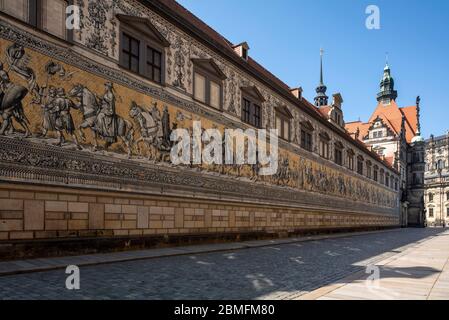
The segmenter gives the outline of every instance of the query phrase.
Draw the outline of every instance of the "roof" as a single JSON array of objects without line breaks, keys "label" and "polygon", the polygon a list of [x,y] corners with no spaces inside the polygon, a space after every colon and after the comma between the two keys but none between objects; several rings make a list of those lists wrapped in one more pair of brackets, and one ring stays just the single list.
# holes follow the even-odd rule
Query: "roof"
[{"label": "roof", "polygon": [[406,141],[411,144],[412,138],[416,135],[418,119],[417,118],[417,110],[416,106],[411,106],[400,108],[393,99],[391,103],[386,105],[379,103],[367,123],[363,123],[360,121],[346,123],[346,130],[352,134],[359,128],[360,132],[360,139],[362,139],[368,132],[370,126],[378,117],[382,119],[387,126],[396,134],[401,133],[402,119],[404,115],[405,121]]},{"label": "roof", "polygon": [[[179,24],[185,27],[182,20],[184,20],[195,29],[195,32],[205,36],[210,44],[222,50],[230,57],[237,55],[233,48],[235,45],[220,34],[184,7],[174,0],[138,0],[157,9],[161,13],[170,17]],[[284,96],[291,96],[290,99],[296,99],[291,92],[291,88],[285,83],[249,56],[246,62],[250,70],[255,72],[259,77],[264,79],[276,86],[275,90],[281,91]],[[323,124],[331,126],[323,115],[316,106],[311,103],[304,98],[295,104],[306,109],[312,114],[323,120]],[[345,139],[352,142],[371,156],[382,162],[377,154],[368,149],[363,143],[352,138],[348,133],[337,131]],[[168,9],[173,12],[167,12]],[[395,170],[393,167],[389,169]]]},{"label": "roof", "polygon": [[322,106],[324,107],[320,107],[318,110],[321,114],[323,116],[326,118],[329,118],[329,112],[331,108],[330,106]]}]

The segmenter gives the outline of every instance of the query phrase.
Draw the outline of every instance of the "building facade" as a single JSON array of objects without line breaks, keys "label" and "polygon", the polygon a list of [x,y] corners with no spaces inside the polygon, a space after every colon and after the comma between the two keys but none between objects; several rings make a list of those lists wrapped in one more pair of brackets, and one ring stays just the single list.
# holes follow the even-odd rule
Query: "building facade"
[{"label": "building facade", "polygon": [[426,140],[426,160],[425,183],[425,191],[426,225],[429,226],[445,226],[449,225],[449,171],[448,167],[449,159],[449,132],[448,134],[436,137],[432,136],[430,139]]},{"label": "building facade", "polygon": [[[331,229],[398,226],[400,208],[399,171],[357,139],[353,139],[344,129],[341,95],[335,94],[327,116],[301,96],[301,88],[290,88],[251,58],[248,43],[232,44],[173,0],[145,1],[61,0],[32,1],[1,0],[0,12],[1,109],[0,142],[0,240],[4,242],[55,239],[125,238],[207,236],[254,233],[284,233],[313,229]],[[194,121],[201,121],[203,129],[279,128],[279,169],[274,176],[260,176],[258,165],[173,165],[170,160],[171,134],[175,128],[183,128],[192,134]],[[66,30],[65,9],[71,3],[80,7],[80,29]],[[379,169],[379,179],[374,177],[371,168]]]},{"label": "building facade", "polygon": [[368,121],[364,122],[360,121],[346,123],[346,129],[354,138],[359,140],[393,166],[400,174],[399,180],[393,180],[385,175],[374,172],[376,179],[386,182],[398,184],[401,191],[401,225],[406,226],[424,226],[424,204],[423,200],[424,190],[425,150],[425,144],[420,132],[420,97],[416,97],[416,106],[399,107],[396,102],[398,94],[394,87],[394,82],[389,65],[386,64],[380,84],[380,90],[377,96],[378,105]]}]

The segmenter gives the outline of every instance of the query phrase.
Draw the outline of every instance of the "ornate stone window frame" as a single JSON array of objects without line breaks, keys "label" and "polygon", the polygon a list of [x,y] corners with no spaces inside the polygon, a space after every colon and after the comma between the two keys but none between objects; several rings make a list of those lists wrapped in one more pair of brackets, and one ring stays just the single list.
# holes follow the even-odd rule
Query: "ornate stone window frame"
[{"label": "ornate stone window frame", "polygon": [[[120,22],[119,31],[120,35],[119,48],[119,66],[127,71],[138,75],[160,85],[165,85],[165,77],[166,79],[165,70],[166,70],[165,65],[166,48],[170,46],[170,44],[151,22],[148,18],[144,18],[119,14],[115,15]],[[137,73],[132,71],[125,65],[123,52],[124,48],[124,34],[125,34],[138,40],[140,44],[139,47],[139,70]],[[160,82],[158,82],[148,75],[146,68],[147,62],[147,47],[152,49],[161,53],[161,69]]]},{"label": "ornate stone window frame", "polygon": [[[193,64],[193,99],[198,102],[203,103],[213,108],[218,110],[223,111],[223,102],[224,98],[223,91],[223,81],[227,79],[226,75],[222,71],[214,61],[213,59],[199,59],[193,58],[191,60]],[[195,77],[197,73],[205,78],[205,101],[200,101],[195,98],[196,86]],[[216,83],[219,87],[219,94],[220,94],[218,107],[211,105],[211,82]]]}]

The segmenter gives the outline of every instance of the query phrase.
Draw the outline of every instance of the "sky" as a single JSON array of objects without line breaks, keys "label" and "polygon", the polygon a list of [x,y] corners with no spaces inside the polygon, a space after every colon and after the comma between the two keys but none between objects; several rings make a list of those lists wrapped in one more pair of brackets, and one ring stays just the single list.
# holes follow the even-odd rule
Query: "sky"
[{"label": "sky", "polygon": [[[328,88],[327,94],[330,98],[333,93],[340,92],[344,98],[343,109],[346,122],[357,120],[367,121],[377,105],[376,97],[388,53],[388,61],[398,94],[397,102],[400,107],[415,105],[416,97],[421,96],[421,114],[422,134],[426,139],[431,134],[438,135],[445,134],[449,128],[449,0],[369,0],[187,0],[177,1],[233,43],[237,44],[246,41],[250,47],[250,56],[291,87],[302,86],[304,97],[313,102],[316,87],[319,81],[319,50],[323,48],[324,81]],[[369,15],[364,12],[369,4],[379,7],[380,29],[367,30],[365,23]]]}]

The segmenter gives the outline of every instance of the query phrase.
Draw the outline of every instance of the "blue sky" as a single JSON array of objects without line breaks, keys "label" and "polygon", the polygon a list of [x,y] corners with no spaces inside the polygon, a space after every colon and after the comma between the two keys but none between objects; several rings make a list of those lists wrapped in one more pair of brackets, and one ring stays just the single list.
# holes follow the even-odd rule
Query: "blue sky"
[{"label": "blue sky", "polygon": [[[387,52],[398,95],[398,106],[414,105],[417,94],[421,96],[422,133],[427,138],[431,133],[438,135],[445,133],[449,128],[449,0],[392,0],[386,1],[338,0],[177,0],[184,6],[233,43],[248,42],[251,56],[291,87],[303,86],[304,96],[312,102],[315,95],[315,88],[319,80],[319,48],[324,47],[324,79],[328,89],[328,96],[340,91],[344,99],[345,121],[367,120],[376,106],[376,98]],[[380,8],[380,30],[368,30],[365,26],[365,8],[372,3]]]}]

